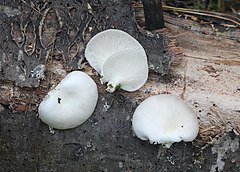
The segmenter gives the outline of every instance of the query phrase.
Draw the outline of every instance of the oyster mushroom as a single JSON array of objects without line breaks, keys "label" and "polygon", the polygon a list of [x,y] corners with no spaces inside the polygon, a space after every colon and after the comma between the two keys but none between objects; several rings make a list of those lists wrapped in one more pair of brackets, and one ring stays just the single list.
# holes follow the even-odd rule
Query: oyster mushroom
[{"label": "oyster mushroom", "polygon": [[102,77],[102,83],[108,82],[108,86],[107,91],[113,92],[117,88],[121,88],[127,91],[134,91],[141,87],[146,81],[148,76],[148,70],[147,57],[145,51],[140,43],[134,38],[127,33],[123,31],[114,29],[110,29],[99,33],[92,38],[87,45],[85,52],[85,56],[89,63]]},{"label": "oyster mushroom", "polygon": [[144,84],[147,80],[148,76],[148,69],[147,60],[144,55],[143,56],[140,52],[129,50],[125,50],[113,55],[107,59],[103,66],[103,75],[101,79],[102,83],[108,82],[107,87],[107,91],[111,92],[115,91],[116,88],[120,88],[127,91],[132,92],[130,91],[135,91],[144,85]]},{"label": "oyster mushroom", "polygon": [[164,94],[162,95],[156,95],[148,98],[141,103],[137,108],[134,113],[132,121],[133,129],[136,136],[142,140],[149,140],[151,144],[163,144],[168,148],[175,142],[185,141],[188,142],[192,141],[196,138],[198,134],[199,128],[197,117],[188,105],[179,98],[173,95]]},{"label": "oyster mushroom", "polygon": [[40,119],[45,123],[49,125],[49,127],[59,129],[68,129],[76,127],[80,125],[86,121],[92,114],[96,106],[98,98],[98,94],[97,87],[94,81],[88,75],[83,72],[75,71],[70,73],[52,90],[48,94],[39,105],[38,111]]},{"label": "oyster mushroom", "polygon": [[100,74],[101,74],[103,66],[103,65],[108,58],[113,55],[121,51],[128,50],[134,50],[139,52],[145,56],[147,56],[146,55],[145,51],[140,43],[134,38],[127,33],[123,31],[115,29],[108,29],[97,34],[89,41],[86,47],[85,54],[85,56],[91,66]]}]

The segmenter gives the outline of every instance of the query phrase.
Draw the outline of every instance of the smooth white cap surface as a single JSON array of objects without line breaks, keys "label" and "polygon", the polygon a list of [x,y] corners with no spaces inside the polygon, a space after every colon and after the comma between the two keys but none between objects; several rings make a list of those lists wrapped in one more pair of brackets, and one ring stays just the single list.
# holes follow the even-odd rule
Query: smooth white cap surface
[{"label": "smooth white cap surface", "polygon": [[102,75],[102,69],[105,62],[109,57],[121,51],[126,50],[130,50],[128,49],[134,50],[146,56],[146,55],[145,51],[140,43],[134,38],[127,33],[123,31],[115,29],[109,29],[104,31],[103,31],[95,35],[88,43],[85,50],[85,56],[90,65],[100,74]]},{"label": "smooth white cap surface", "polygon": [[134,133],[135,131],[136,136],[142,140],[149,140],[151,144],[162,144],[166,146],[166,147],[170,147],[172,143],[176,142],[185,141],[192,141],[196,138],[198,134],[199,128],[197,117],[188,105],[176,96],[167,94],[157,95],[148,98],[141,103],[136,109],[134,113],[132,122]]},{"label": "smooth white cap surface", "polygon": [[121,51],[107,59],[103,66],[103,73],[102,71],[103,76],[102,81],[104,82],[108,82],[108,86],[107,91],[112,92],[119,86],[122,89],[128,91],[135,91],[144,85],[144,84],[147,80],[148,76],[148,70],[147,57],[139,52],[132,50],[124,50],[126,51]]},{"label": "smooth white cap surface", "polygon": [[80,125],[88,119],[92,114],[96,106],[98,98],[98,94],[97,87],[94,81],[88,75],[83,72],[75,71],[70,73],[52,90],[48,94],[43,100],[40,104],[38,110],[40,119],[50,127],[58,129],[67,129],[76,127]]}]

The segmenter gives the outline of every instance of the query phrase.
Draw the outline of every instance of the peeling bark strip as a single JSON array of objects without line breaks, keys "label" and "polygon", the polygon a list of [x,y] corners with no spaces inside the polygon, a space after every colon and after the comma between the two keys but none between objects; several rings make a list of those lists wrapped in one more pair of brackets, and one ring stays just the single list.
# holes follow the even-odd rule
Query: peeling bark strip
[{"label": "peeling bark strip", "polygon": [[164,26],[164,20],[163,15],[162,4],[161,0],[142,0],[144,9],[144,12],[146,24],[146,28],[149,30],[153,30],[162,29]]},{"label": "peeling bark strip", "polygon": [[26,41],[24,45],[24,50],[29,56],[32,55],[35,50],[36,44],[36,36],[35,25],[32,25],[34,24],[31,21],[27,22],[27,23],[24,28],[24,30],[26,37]]},{"label": "peeling bark strip", "polygon": [[20,23],[20,22],[15,20],[15,22],[14,20],[11,24],[11,34],[12,38],[18,46],[20,48],[21,48],[23,43],[24,43],[24,38],[25,40],[22,26]]},{"label": "peeling bark strip", "polygon": [[56,38],[56,34],[61,30],[63,24],[62,23],[61,18],[57,10],[54,10],[50,8],[49,8],[45,11],[39,26],[39,35],[42,46],[46,49],[47,48],[54,42]]}]

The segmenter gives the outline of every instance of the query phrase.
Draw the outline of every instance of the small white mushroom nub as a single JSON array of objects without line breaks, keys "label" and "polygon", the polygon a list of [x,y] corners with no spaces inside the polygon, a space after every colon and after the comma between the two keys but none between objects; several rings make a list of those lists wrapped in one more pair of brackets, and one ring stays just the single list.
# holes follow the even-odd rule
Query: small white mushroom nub
[{"label": "small white mushroom nub", "polygon": [[143,86],[147,79],[148,75],[148,70],[147,57],[145,51],[139,42],[127,33],[120,30],[110,29],[99,33],[92,38],[87,45],[85,52],[85,56],[89,63],[102,77],[101,81],[104,83],[107,82],[108,86],[107,91],[112,92],[117,88],[121,88],[127,91],[134,91],[138,89]]},{"label": "small white mushroom nub", "polygon": [[83,72],[75,71],[70,73],[52,90],[48,94],[40,104],[38,110],[40,119],[51,127],[58,129],[68,129],[76,127],[80,125],[88,119],[92,114],[94,110],[97,103],[98,95],[97,87],[94,81],[88,75]]},{"label": "small white mushroom nub", "polygon": [[149,140],[151,144],[162,144],[169,148],[172,143],[182,141],[182,140],[187,142],[192,141],[196,138],[198,134],[199,128],[197,117],[188,105],[176,96],[165,94],[161,95],[158,95],[150,97],[143,101],[137,108],[134,113],[132,122],[134,133],[142,140]]}]

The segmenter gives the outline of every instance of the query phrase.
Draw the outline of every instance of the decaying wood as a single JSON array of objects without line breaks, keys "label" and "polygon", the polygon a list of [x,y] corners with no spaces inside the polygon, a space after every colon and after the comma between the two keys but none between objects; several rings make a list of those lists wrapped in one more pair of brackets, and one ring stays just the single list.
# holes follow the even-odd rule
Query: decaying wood
[{"label": "decaying wood", "polygon": [[149,35],[136,25],[130,0],[129,2],[119,3],[104,0],[100,2],[90,2],[80,1],[82,2],[68,1],[67,4],[59,2],[49,2],[23,1],[6,5],[1,6],[2,10],[0,14],[0,21],[4,21],[0,27],[0,40],[2,44],[0,47],[0,103],[9,105],[13,111],[24,110],[35,110],[39,102],[46,94],[49,89],[60,81],[67,72],[83,68],[85,63],[84,58],[84,52],[85,46],[89,39],[97,33],[105,29],[114,28],[124,30],[140,41],[148,53],[149,62],[153,71],[163,74],[167,73],[172,58],[175,57],[173,49],[176,45],[169,36],[167,30]]},{"label": "decaying wood", "polygon": [[[199,142],[208,143],[212,142],[217,137],[228,131],[233,130],[237,133],[240,133],[240,87],[239,83],[240,77],[240,46],[237,40],[226,39],[226,38],[189,31],[177,26],[170,22],[166,25],[169,29],[157,30],[150,32],[137,25],[135,21],[134,16],[130,11],[132,10],[130,5],[123,8],[121,4],[117,4],[113,9],[111,2],[107,1],[103,4],[85,3],[67,7],[59,6],[55,8],[45,3],[40,6],[30,6],[22,4],[23,9],[27,9],[28,15],[39,29],[38,36],[34,36],[34,26],[25,27],[24,32],[19,28],[28,25],[28,20],[22,16],[24,20],[17,19],[23,23],[13,23],[16,27],[4,23],[0,30],[5,35],[0,35],[2,46],[0,49],[1,60],[0,58],[0,103],[8,105],[15,111],[36,110],[38,104],[45,95],[49,89],[55,85],[70,71],[82,68],[81,63],[84,56],[84,47],[89,39],[94,35],[100,31],[107,28],[114,28],[121,29],[128,32],[138,39],[146,50],[149,60],[149,66],[154,70],[150,72],[148,81],[141,89],[133,93],[129,93],[122,91],[118,92],[130,100],[139,103],[149,96],[164,93],[169,93],[181,96],[184,100],[190,104],[199,117],[200,127],[200,131],[198,139]],[[100,93],[104,94],[104,90],[105,86],[100,84],[99,79],[90,66],[86,65],[84,71],[91,75],[97,83]],[[26,28],[29,28],[30,36],[25,38],[27,42],[23,43],[21,33],[27,33]],[[192,26],[195,21],[180,20],[186,25]],[[2,15],[2,20],[11,21],[8,17]],[[66,13],[71,19],[71,21],[63,17]],[[48,19],[50,26],[43,26]],[[113,13],[117,8],[118,14]],[[24,44],[24,51],[20,47]],[[160,72],[163,76],[154,72]],[[168,33],[170,29],[173,34]],[[46,17],[46,20],[40,17]],[[12,33],[12,37],[8,36]],[[50,21],[53,19],[57,21]]]},{"label": "decaying wood", "polygon": [[[214,12],[208,11],[190,9],[170,7],[171,6],[163,6],[163,11],[165,11],[164,15],[165,25],[171,24],[172,25],[178,26],[187,30],[189,30],[202,34],[209,34],[231,39],[240,40],[240,29],[236,29],[236,28],[240,28],[240,18],[237,17],[232,15]],[[138,2],[133,4],[135,11],[136,19],[140,26],[145,27],[146,23],[145,22],[145,17],[142,4]]]},{"label": "decaying wood", "polygon": [[[240,91],[239,87],[240,75],[240,46],[239,42],[240,36],[240,29],[236,28],[232,29],[226,28],[223,30],[218,30],[210,26],[204,26],[190,18],[180,18],[166,13],[164,17],[167,28],[171,30],[175,37],[179,47],[183,53],[183,58],[173,58],[176,64],[171,67],[168,77],[158,77],[153,74],[149,76],[149,80],[141,90],[135,93],[134,97],[136,101],[145,99],[151,95],[166,93],[176,94],[180,96],[193,107],[199,118],[200,124],[200,131],[198,139],[199,143],[212,143],[226,132],[233,131],[239,135],[240,131]],[[136,18],[140,25],[144,26],[144,20],[142,8],[141,6],[134,4],[136,11]],[[131,96],[131,94],[126,95]]]}]

